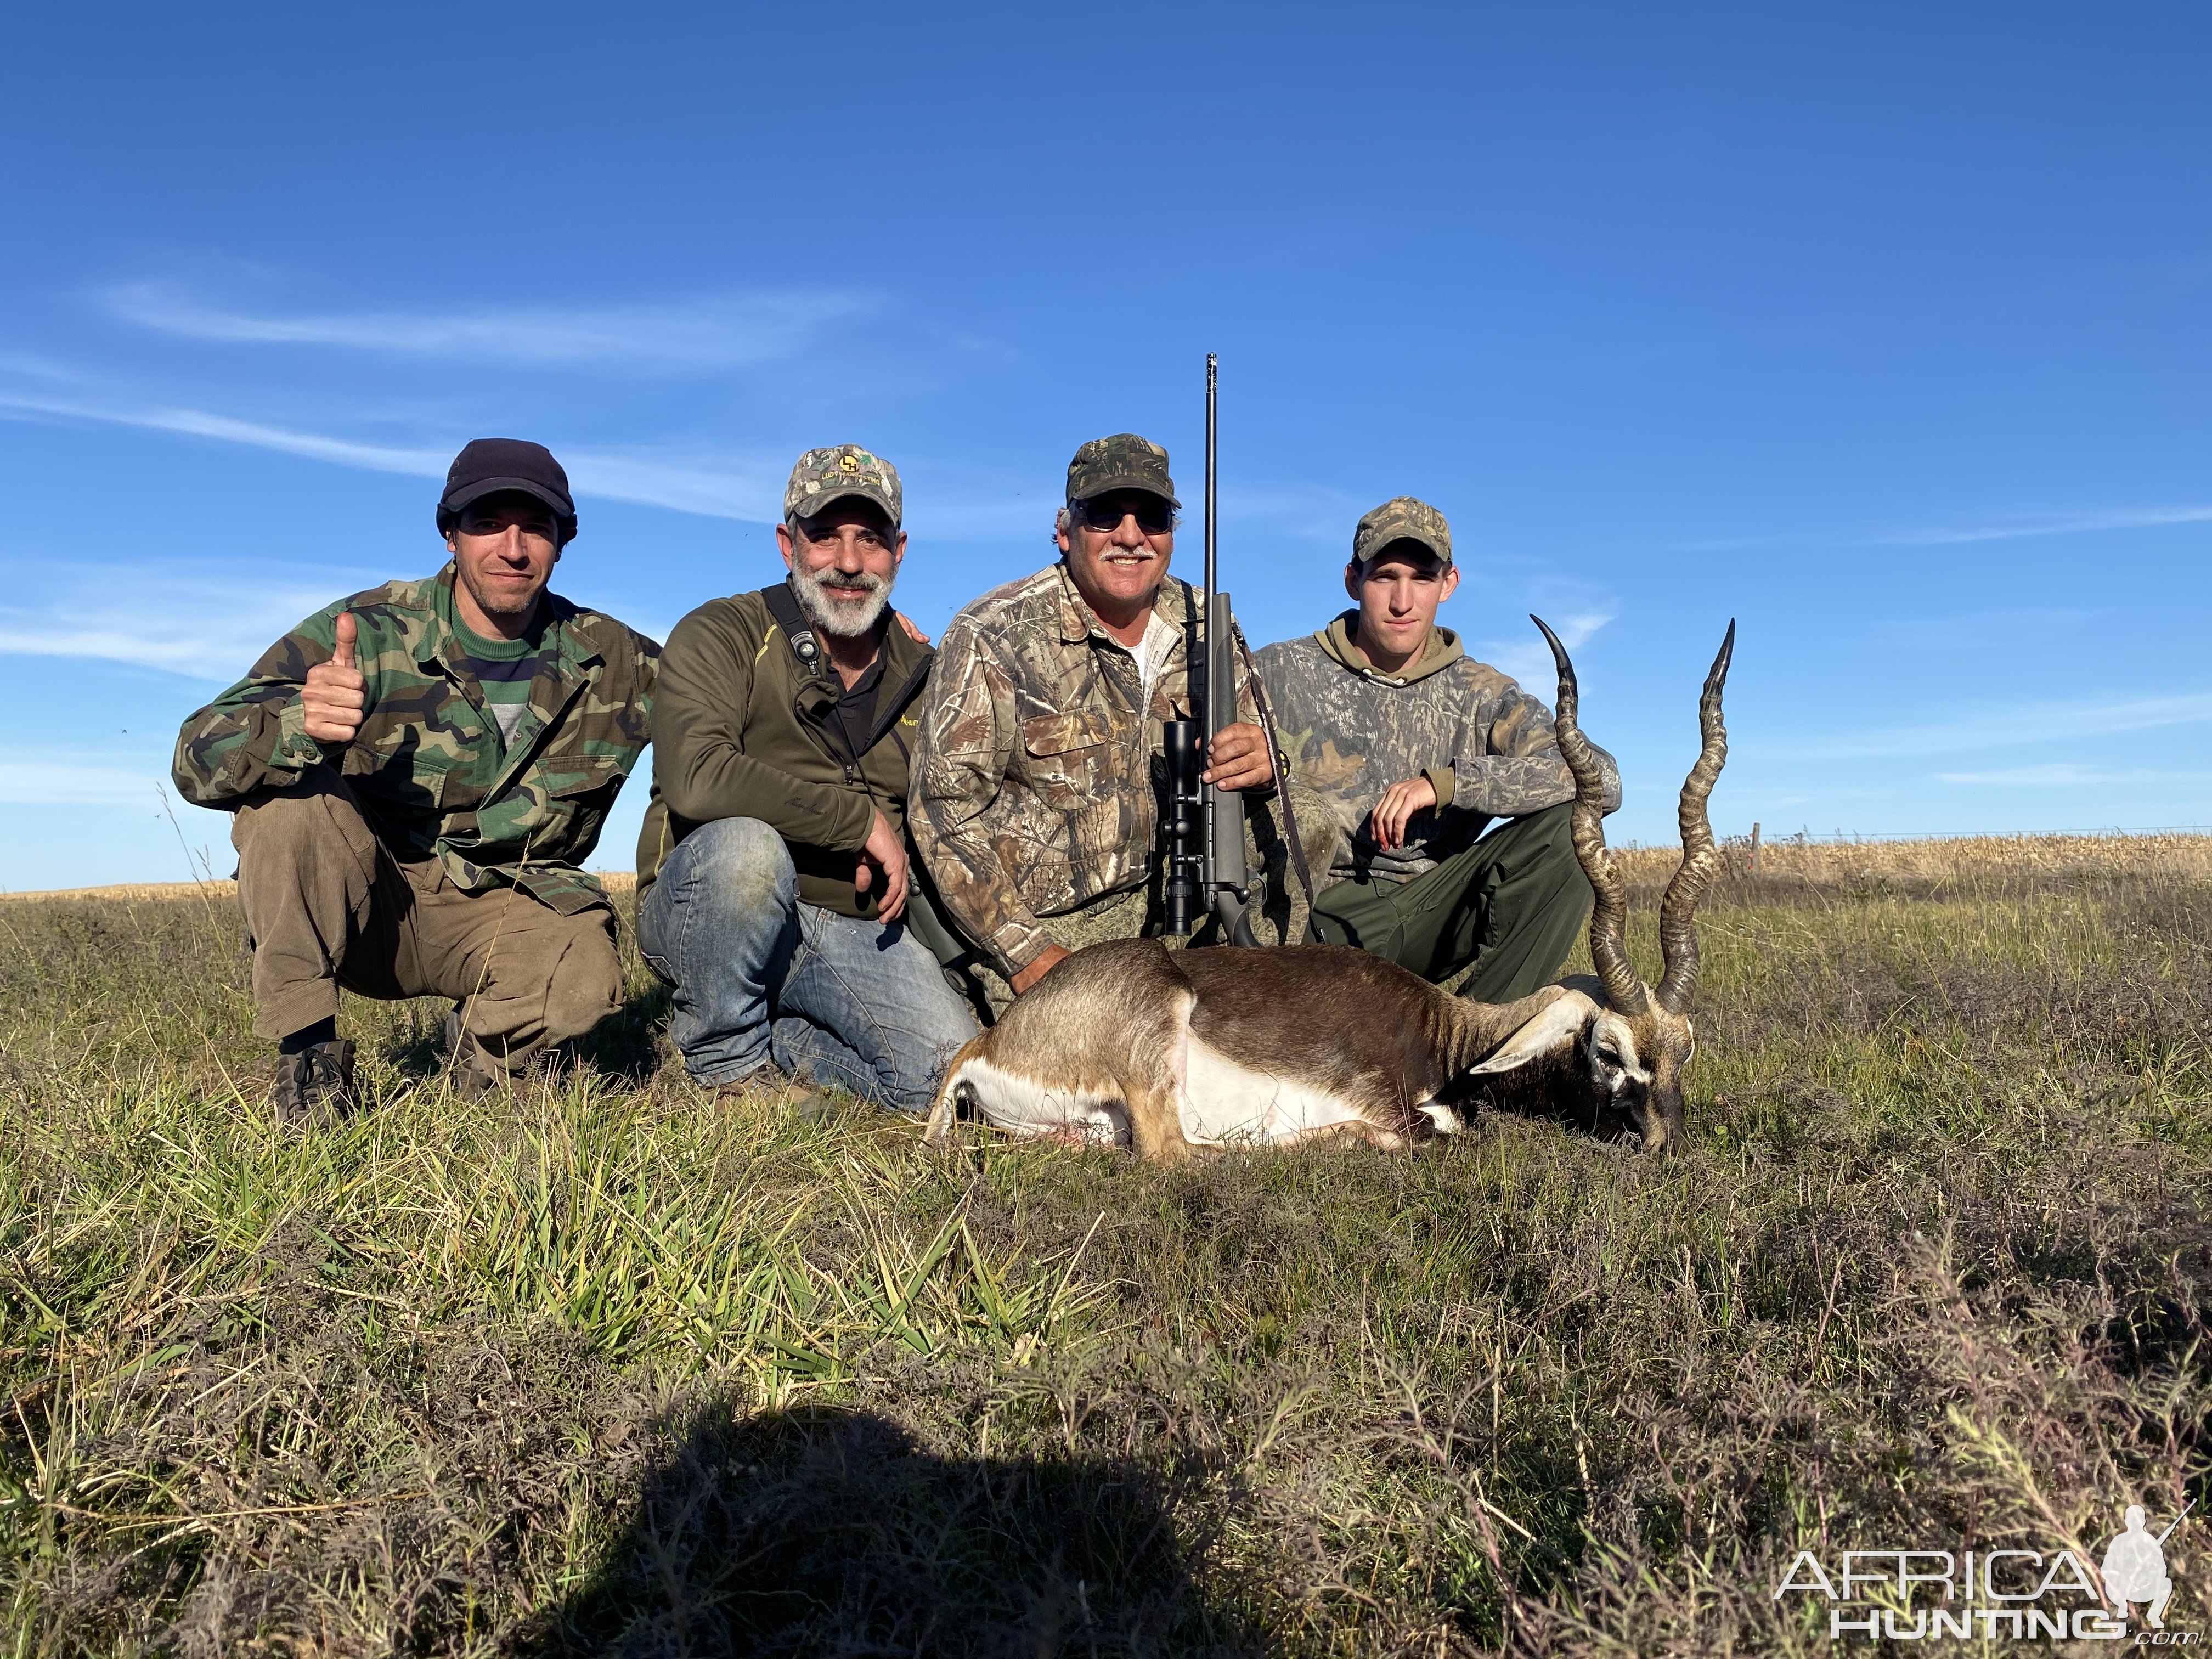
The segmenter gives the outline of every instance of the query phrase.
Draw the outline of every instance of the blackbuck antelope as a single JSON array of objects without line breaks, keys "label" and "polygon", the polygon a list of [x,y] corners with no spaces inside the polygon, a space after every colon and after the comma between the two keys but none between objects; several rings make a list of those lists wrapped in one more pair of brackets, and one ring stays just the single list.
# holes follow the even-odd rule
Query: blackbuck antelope
[{"label": "blackbuck antelope", "polygon": [[1603,840],[1601,774],[1578,722],[1577,682],[1565,647],[1540,618],[1533,618],[1551,646],[1559,674],[1555,725],[1560,751],[1576,782],[1571,840],[1595,896],[1589,939],[1597,977],[1569,979],[1507,1006],[1468,1002],[1359,949],[1331,945],[1172,951],[1152,939],[1100,944],[1075,953],[952,1059],[924,1133],[942,1141],[963,1111],[1013,1134],[1126,1143],[1146,1158],[1180,1158],[1195,1146],[1313,1142],[1346,1136],[1390,1149],[1462,1127],[1456,1106],[1480,1092],[1634,1130],[1646,1152],[1670,1149],[1685,1135],[1681,1078],[1696,1049],[1690,1014],[1699,966],[1692,919],[1700,897],[1723,866],[1708,822],[1707,801],[1727,756],[1721,699],[1735,641],[1733,622],[1705,683],[1699,707],[1703,746],[1680,795],[1683,860],[1666,889],[1659,919],[1664,973],[1655,988],[1638,976],[1624,945],[1625,886]]}]

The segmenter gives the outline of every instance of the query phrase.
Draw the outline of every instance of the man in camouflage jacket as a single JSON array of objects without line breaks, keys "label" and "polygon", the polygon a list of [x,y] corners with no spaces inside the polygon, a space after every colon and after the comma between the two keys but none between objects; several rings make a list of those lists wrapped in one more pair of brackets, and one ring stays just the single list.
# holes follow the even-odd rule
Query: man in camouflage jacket
[{"label": "man in camouflage jacket", "polygon": [[[982,953],[984,994],[1000,1010],[1082,945],[1158,932],[1158,834],[1164,784],[1163,722],[1190,712],[1189,649],[1202,606],[1189,585],[1169,577],[1176,502],[1165,450],[1133,434],[1085,442],[1073,459],[1055,534],[1062,561],[971,602],[948,627],[923,706],[908,825],[945,919]],[[1219,732],[1206,777],[1223,789],[1267,792],[1274,772],[1241,664],[1237,720]]]},{"label": "man in camouflage jacket", "polygon": [[[1256,655],[1300,784],[1328,803],[1339,834],[1310,924],[1316,938],[1364,947],[1437,982],[1473,967],[1462,994],[1481,1001],[1509,1002],[1548,983],[1568,954],[1593,902],[1567,836],[1574,783],[1559,752],[1550,712],[1500,671],[1468,657],[1453,631],[1435,626],[1436,609],[1458,586],[1448,524],[1433,507],[1401,496],[1359,520],[1345,584],[1356,605],[1316,635],[1267,647]],[[1620,803],[1615,763],[1601,750],[1610,812]]]},{"label": "man in camouflage jacket", "polygon": [[621,994],[611,911],[598,880],[580,868],[646,743],[659,647],[619,623],[547,592],[546,582],[577,522],[564,471],[540,445],[478,439],[455,459],[436,516],[453,561],[428,580],[395,580],[325,607],[269,648],[246,678],[184,722],[172,771],[185,799],[232,812],[241,902],[252,942],[256,1033],[280,1042],[276,1102],[289,1117],[344,1109],[351,1103],[353,1045],[335,1036],[340,986],[377,999],[448,996],[459,1005],[447,1032],[463,1086],[481,1089],[617,1010]]}]

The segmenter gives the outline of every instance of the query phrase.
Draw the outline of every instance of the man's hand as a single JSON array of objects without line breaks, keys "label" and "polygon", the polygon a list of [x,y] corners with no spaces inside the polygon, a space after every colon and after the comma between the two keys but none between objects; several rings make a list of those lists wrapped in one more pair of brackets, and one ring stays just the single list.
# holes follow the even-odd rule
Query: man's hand
[{"label": "man's hand", "polygon": [[1377,847],[1384,850],[1395,850],[1402,845],[1407,825],[1416,814],[1436,806],[1437,799],[1434,786],[1425,775],[1393,784],[1370,815],[1370,832]]},{"label": "man's hand", "polygon": [[1048,944],[1039,956],[1012,979],[1011,986],[1018,998],[1032,988],[1072,953],[1056,944]]},{"label": "man's hand", "polygon": [[1224,726],[1212,742],[1207,757],[1210,769],[1202,775],[1202,781],[1220,789],[1238,790],[1267,785],[1274,778],[1273,761],[1261,728],[1249,723],[1239,723]]},{"label": "man's hand", "polygon": [[306,734],[319,743],[337,744],[349,742],[357,733],[366,704],[364,677],[354,664],[358,625],[349,611],[341,611],[335,622],[335,647],[331,659],[308,670],[301,695]]},{"label": "man's hand", "polygon": [[916,643],[926,646],[931,643],[930,637],[905,613],[894,610],[892,613],[897,623],[909,639]]},{"label": "man's hand", "polygon": [[860,853],[854,876],[855,891],[865,894],[876,888],[881,891],[876,918],[887,924],[902,915],[908,895],[909,874],[908,857],[902,839],[879,810],[876,810],[869,836]]}]

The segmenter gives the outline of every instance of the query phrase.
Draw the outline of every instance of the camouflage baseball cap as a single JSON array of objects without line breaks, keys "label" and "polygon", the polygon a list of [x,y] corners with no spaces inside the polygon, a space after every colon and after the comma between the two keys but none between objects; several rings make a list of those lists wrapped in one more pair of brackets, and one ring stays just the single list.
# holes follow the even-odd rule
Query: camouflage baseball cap
[{"label": "camouflage baseball cap", "polygon": [[1070,502],[1089,500],[1117,489],[1142,490],[1164,498],[1171,507],[1180,507],[1169,472],[1169,455],[1164,448],[1135,434],[1121,434],[1085,442],[1079,448],[1068,466],[1066,499]]},{"label": "camouflage baseball cap", "polygon": [[849,444],[808,450],[796,462],[787,485],[783,504],[786,519],[814,517],[840,498],[854,495],[878,505],[887,513],[894,529],[902,523],[902,490],[897,472],[890,464],[865,448]]},{"label": "camouflage baseball cap", "polygon": [[1430,549],[1444,566],[1450,566],[1453,558],[1449,529],[1443,514],[1432,507],[1415,498],[1406,496],[1391,500],[1361,517],[1355,530],[1352,562],[1364,566],[1393,542],[1412,539]]}]

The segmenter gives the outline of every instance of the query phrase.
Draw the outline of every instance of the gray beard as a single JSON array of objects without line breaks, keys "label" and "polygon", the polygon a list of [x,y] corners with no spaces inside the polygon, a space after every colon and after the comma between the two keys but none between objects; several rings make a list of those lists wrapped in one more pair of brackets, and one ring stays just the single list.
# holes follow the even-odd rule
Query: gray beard
[{"label": "gray beard", "polygon": [[804,615],[820,631],[844,639],[864,636],[874,629],[888,605],[896,578],[879,578],[866,571],[844,581],[874,586],[864,599],[854,600],[831,595],[825,588],[824,579],[830,572],[815,574],[795,564],[787,580]]}]

